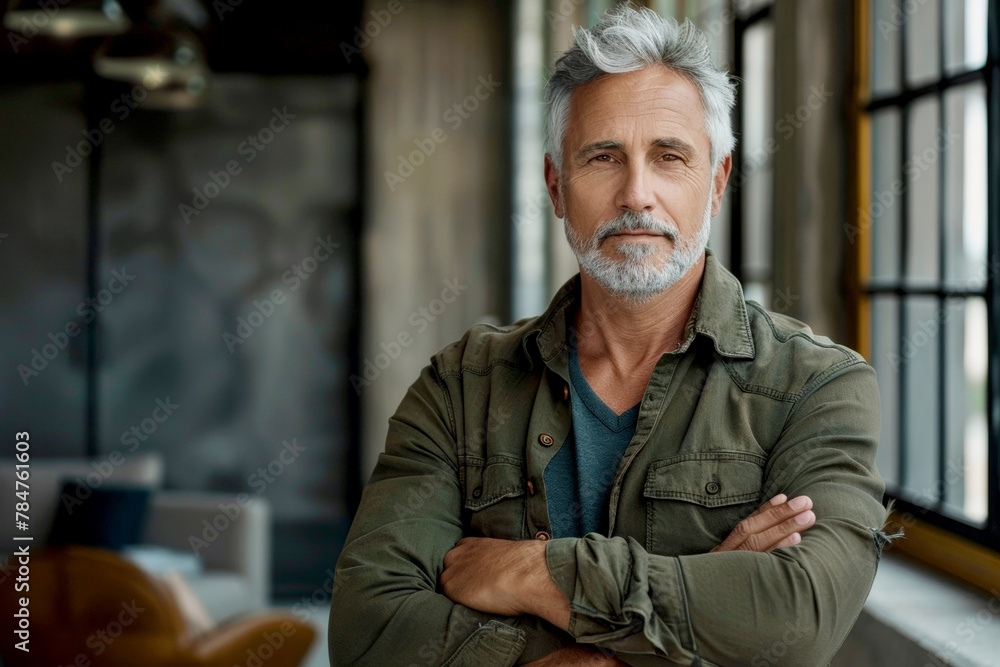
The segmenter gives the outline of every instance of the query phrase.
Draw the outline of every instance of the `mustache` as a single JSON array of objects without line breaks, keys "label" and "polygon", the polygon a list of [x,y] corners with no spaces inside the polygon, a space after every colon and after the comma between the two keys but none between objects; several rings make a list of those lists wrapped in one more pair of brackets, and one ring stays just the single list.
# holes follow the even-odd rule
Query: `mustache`
[{"label": "mustache", "polygon": [[676,241],[679,236],[679,231],[676,226],[665,222],[657,218],[647,211],[625,211],[616,218],[601,225],[595,233],[595,243],[599,244],[612,235],[625,231],[647,231],[654,234],[659,234],[666,237],[672,241]]}]

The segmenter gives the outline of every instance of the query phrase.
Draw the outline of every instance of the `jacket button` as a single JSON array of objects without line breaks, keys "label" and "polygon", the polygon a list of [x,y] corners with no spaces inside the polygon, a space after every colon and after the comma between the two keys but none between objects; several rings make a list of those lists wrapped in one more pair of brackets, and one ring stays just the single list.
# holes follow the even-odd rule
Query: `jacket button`
[{"label": "jacket button", "polygon": [[535,494],[535,490],[534,485],[532,480],[528,480],[527,485],[527,490],[529,494],[533,496]]},{"label": "jacket button", "polygon": [[570,396],[570,390],[568,385],[564,385],[563,390],[564,401],[565,400],[569,400]]},{"label": "jacket button", "polygon": [[481,487],[477,487],[473,490],[472,494],[474,498],[480,498],[482,495],[482,489]]},{"label": "jacket button", "polygon": [[534,538],[538,540],[544,541],[548,541],[551,537],[550,533],[543,531],[539,531],[535,533]]},{"label": "jacket button", "polygon": [[553,445],[554,441],[550,434],[541,434],[538,439],[540,444],[547,447]]},{"label": "jacket button", "polygon": [[718,493],[720,490],[720,485],[714,481],[706,484],[705,491],[709,494],[713,495]]}]

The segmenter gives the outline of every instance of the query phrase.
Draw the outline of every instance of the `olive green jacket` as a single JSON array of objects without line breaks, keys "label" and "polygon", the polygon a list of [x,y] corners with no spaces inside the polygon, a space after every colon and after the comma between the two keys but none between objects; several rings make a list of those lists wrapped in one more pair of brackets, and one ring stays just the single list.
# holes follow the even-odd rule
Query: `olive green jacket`
[{"label": "olive green jacket", "polygon": [[[683,346],[659,359],[641,402],[636,431],[612,479],[608,533],[548,540],[545,553],[551,576],[572,604],[569,634],[538,618],[489,615],[451,602],[437,587],[445,553],[463,536],[485,536],[515,540],[550,537],[543,470],[570,433],[567,330],[579,298],[579,276],[566,283],[543,315],[504,327],[480,325],[433,357],[390,420],[386,446],[370,479],[336,567],[329,640],[331,664],[501,666],[528,663],[574,641],[616,651],[619,658],[633,665],[827,665],[858,617],[872,582],[883,543],[883,483],[874,465],[881,417],[874,369],[858,354],[814,333],[802,323],[744,301],[740,284],[710,253]],[[758,506],[777,493],[811,496],[817,520],[798,545],[766,553],[746,552],[707,553]]]}]

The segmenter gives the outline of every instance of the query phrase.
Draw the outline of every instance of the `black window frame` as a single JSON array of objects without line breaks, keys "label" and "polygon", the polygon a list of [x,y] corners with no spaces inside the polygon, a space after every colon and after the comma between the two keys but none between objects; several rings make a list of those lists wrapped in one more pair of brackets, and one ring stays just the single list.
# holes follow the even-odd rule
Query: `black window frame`
[{"label": "black window frame", "polygon": [[[939,382],[936,399],[939,415],[937,444],[937,498],[924,504],[906,495],[907,433],[907,366],[901,363],[896,377],[898,397],[897,428],[899,446],[896,471],[898,484],[886,491],[898,511],[1000,553],[1000,325],[1000,282],[993,268],[1000,266],[1000,189],[993,185],[1000,182],[1000,47],[1000,8],[991,0],[987,12],[987,56],[982,68],[947,75],[944,30],[939,27],[939,78],[929,83],[911,87],[907,81],[907,25],[901,26],[898,48],[900,90],[894,94],[874,95],[868,90],[861,112],[869,117],[879,110],[891,108],[899,109],[899,167],[901,177],[909,155],[908,146],[912,107],[917,101],[936,95],[939,106],[939,131],[946,127],[945,95],[948,90],[980,81],[985,85],[987,112],[987,241],[986,260],[989,267],[983,289],[948,288],[944,284],[944,261],[940,262],[937,287],[917,287],[907,284],[903,274],[907,265],[908,245],[909,179],[900,177],[903,189],[899,195],[900,217],[899,259],[900,277],[894,280],[867,280],[860,289],[869,305],[877,295],[895,295],[898,299],[898,319],[900,328],[906,323],[907,297],[920,296],[937,298],[938,308],[944,308],[950,298],[984,298],[987,311],[987,466],[987,518],[982,528],[949,515],[944,512],[947,466],[947,423],[945,370],[948,333],[942,330],[937,337]],[[947,222],[944,198],[947,170],[943,166],[938,172],[939,199],[937,217],[938,233],[943,236]],[[868,33],[857,38],[868,41],[874,32],[870,2],[859,2],[856,10],[868,12]],[[945,0],[930,0],[938,5],[939,16],[944,16]],[[873,326],[860,334],[870,342],[873,338]],[[870,254],[859,259],[867,267],[871,261]],[[904,338],[901,334],[896,352],[901,354]],[[943,255],[946,251],[943,239],[938,251]]]}]

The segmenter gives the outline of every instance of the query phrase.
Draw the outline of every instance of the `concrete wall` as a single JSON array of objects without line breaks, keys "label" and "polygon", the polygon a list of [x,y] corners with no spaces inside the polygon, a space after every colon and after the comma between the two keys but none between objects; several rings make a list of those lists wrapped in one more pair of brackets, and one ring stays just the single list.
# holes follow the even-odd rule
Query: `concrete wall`
[{"label": "concrete wall", "polygon": [[[385,443],[387,420],[432,354],[457,339],[475,322],[507,320],[509,307],[510,159],[508,132],[511,84],[508,74],[509,9],[506,2],[473,3],[456,0],[412,0],[361,52],[370,66],[366,144],[368,186],[363,246],[365,293],[362,300],[363,321],[361,338],[362,376],[354,379],[363,403],[362,478],[366,482]],[[438,301],[455,281],[462,286],[451,304]],[[364,15],[383,9],[384,1],[372,0]]]}]

